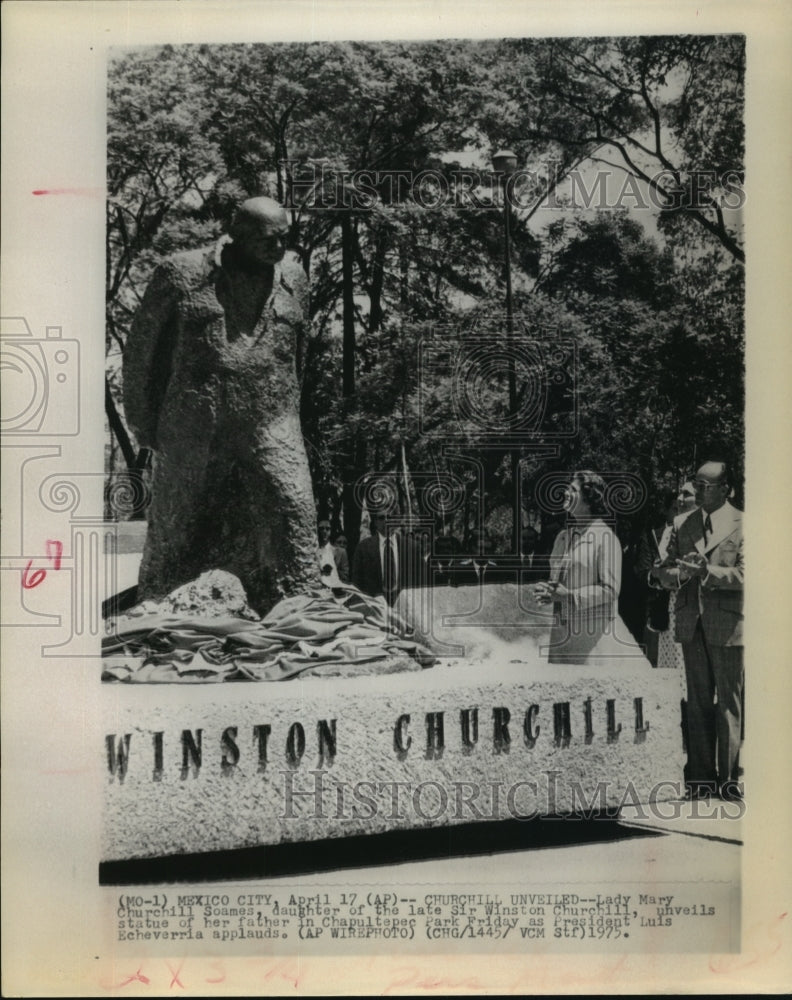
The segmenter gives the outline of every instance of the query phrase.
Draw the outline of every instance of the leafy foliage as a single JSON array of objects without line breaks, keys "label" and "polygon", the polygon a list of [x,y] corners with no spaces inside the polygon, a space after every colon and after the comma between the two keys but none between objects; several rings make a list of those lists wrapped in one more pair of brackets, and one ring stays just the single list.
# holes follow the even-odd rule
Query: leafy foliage
[{"label": "leafy foliage", "polygon": [[[741,468],[743,411],[743,270],[739,211],[729,211],[742,178],[744,39],[738,36],[572,39],[159,47],[132,51],[110,64],[108,98],[107,297],[109,469],[142,463],[123,424],[123,392],[118,363],[132,316],[156,262],[178,249],[210,242],[225,230],[240,199],[268,193],[290,206],[291,242],[311,277],[314,338],[304,360],[301,413],[320,513],[330,514],[354,536],[350,486],[372,471],[458,472],[487,512],[511,506],[514,487],[508,453],[482,443],[480,423],[459,411],[453,368],[436,372],[429,392],[417,364],[426,345],[443,336],[453,356],[472,335],[505,347],[503,209],[487,161],[496,147],[511,147],[536,172],[535,198],[510,210],[511,262],[517,332],[550,349],[555,342],[574,344],[577,360],[574,383],[550,393],[542,426],[520,449],[528,484],[550,466],[636,470],[654,492],[678,478],[707,453],[724,449]],[[539,209],[576,167],[606,164],[656,196],[655,230],[629,211],[557,209],[541,228]],[[478,404],[495,422],[508,418],[508,380],[503,367],[477,386]],[[579,433],[553,438],[574,402]],[[481,175],[465,198],[458,189],[460,168]],[[442,437],[452,426],[455,449],[473,460],[454,464]],[[524,400],[538,374],[522,369],[516,387]],[[476,504],[467,503],[454,529],[464,535]],[[555,456],[536,450],[545,438],[559,442]]]}]

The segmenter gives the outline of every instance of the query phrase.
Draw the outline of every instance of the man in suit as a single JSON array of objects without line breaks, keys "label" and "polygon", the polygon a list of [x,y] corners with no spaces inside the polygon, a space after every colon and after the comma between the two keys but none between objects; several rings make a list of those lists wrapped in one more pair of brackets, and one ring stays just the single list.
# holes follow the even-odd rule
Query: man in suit
[{"label": "man in suit", "polygon": [[418,544],[397,530],[392,530],[396,521],[384,513],[376,512],[371,517],[372,534],[358,544],[355,550],[352,569],[352,583],[362,591],[372,596],[384,596],[389,605],[393,605],[402,589],[418,585],[421,578],[422,562]]},{"label": "man in suit", "polygon": [[520,555],[521,559],[520,579],[524,583],[536,581],[544,576],[539,557],[535,554],[539,543],[539,532],[531,526],[524,526],[521,531]]},{"label": "man in suit", "polygon": [[744,677],[742,628],[743,620],[743,547],[742,514],[727,501],[731,488],[726,463],[708,462],[700,467],[693,482],[698,509],[675,518],[665,560],[650,572],[665,588],[676,591],[676,640],[682,644],[687,686],[688,742],[687,786],[689,798],[705,797],[718,789],[722,798],[739,798],[738,762],[741,734],[742,696]]}]

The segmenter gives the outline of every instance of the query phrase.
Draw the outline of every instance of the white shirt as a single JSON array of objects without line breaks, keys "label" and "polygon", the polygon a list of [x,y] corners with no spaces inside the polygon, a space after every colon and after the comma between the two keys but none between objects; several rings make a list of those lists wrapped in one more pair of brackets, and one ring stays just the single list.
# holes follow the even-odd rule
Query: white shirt
[{"label": "white shirt", "polygon": [[318,547],[317,553],[320,569],[324,566],[329,564],[333,568],[335,568],[335,555],[333,546],[329,541],[323,546]]},{"label": "white shirt", "polygon": [[332,587],[343,586],[342,582],[338,576],[334,548],[330,541],[323,546],[317,546],[317,557],[320,570],[320,575],[323,568],[329,565],[331,568],[331,572],[321,577],[323,583],[328,586]]},{"label": "white shirt", "polygon": [[[726,529],[733,518],[733,512],[728,503],[724,503],[721,507],[709,514],[712,527],[712,532],[705,532],[705,545],[709,545],[710,539],[715,536],[722,537],[727,533]],[[707,513],[702,507],[702,514],[706,523]]]},{"label": "white shirt", "polygon": [[657,547],[660,559],[665,560],[667,553],[668,547],[673,529],[673,522],[670,524],[666,524],[660,537],[659,541],[657,541]]}]

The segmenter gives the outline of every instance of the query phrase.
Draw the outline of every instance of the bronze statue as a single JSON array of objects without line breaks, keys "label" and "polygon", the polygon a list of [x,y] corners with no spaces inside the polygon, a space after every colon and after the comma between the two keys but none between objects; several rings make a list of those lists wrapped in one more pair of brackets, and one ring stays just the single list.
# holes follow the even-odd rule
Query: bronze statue
[{"label": "bronze statue", "polygon": [[139,445],[155,451],[152,500],[147,538],[139,578],[139,598],[158,598],[210,568],[224,569],[240,577],[253,607],[263,611],[282,597],[303,590],[319,578],[316,563],[316,521],[310,474],[299,419],[299,392],[296,359],[308,330],[308,281],[296,255],[283,252],[288,225],[285,211],[274,200],[260,196],[242,203],[226,236],[215,246],[175,254],[157,267],[133,322],[124,354],[124,408]]}]

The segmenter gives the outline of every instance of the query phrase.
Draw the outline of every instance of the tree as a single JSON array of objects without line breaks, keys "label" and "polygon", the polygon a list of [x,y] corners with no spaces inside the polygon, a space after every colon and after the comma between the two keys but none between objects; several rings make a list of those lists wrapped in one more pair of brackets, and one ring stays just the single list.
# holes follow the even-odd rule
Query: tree
[{"label": "tree", "polygon": [[655,205],[670,219],[688,219],[715,239],[738,261],[744,261],[738,210],[742,203],[744,132],[743,126],[745,38],[739,35],[582,39],[504,40],[495,70],[497,91],[505,98],[491,106],[490,130],[495,129],[529,162],[547,151],[549,143],[558,147],[558,174],[567,174],[572,164],[590,160],[636,182],[629,190],[650,209]]},{"label": "tree", "polygon": [[126,468],[138,474],[146,464],[146,456],[137,454],[123,419],[120,364],[128,326],[141,298],[153,262],[168,252],[203,240],[216,229],[201,211],[219,177],[221,161],[216,149],[206,140],[202,127],[204,116],[203,96],[193,77],[189,51],[168,46],[125,56],[110,65],[108,89],[108,146],[106,256],[106,332],[108,364],[105,392],[105,410],[114,441],[118,441]]},{"label": "tree", "polygon": [[[210,242],[226,228],[240,199],[268,193],[289,205],[292,244],[311,278],[314,337],[303,360],[301,415],[317,497],[324,513],[345,511],[345,527],[356,533],[352,486],[362,475],[406,464],[426,477],[452,468],[438,443],[453,421],[460,448],[478,461],[487,509],[508,502],[514,486],[505,455],[481,443],[480,426],[454,412],[451,374],[440,374],[428,398],[419,380],[419,344],[442,335],[455,350],[472,331],[504,344],[502,211],[493,177],[482,166],[475,197],[464,198],[462,166],[474,154],[485,164],[497,146],[511,146],[536,175],[529,199],[511,209],[515,303],[519,328],[545,345],[571,341],[577,350],[578,436],[559,437],[555,459],[526,446],[522,457],[530,479],[552,463],[560,469],[585,462],[639,471],[653,489],[718,435],[742,450],[742,256],[738,215],[727,208],[742,179],[742,38],[669,38],[575,39],[158,47],[129,53],[110,65],[108,102],[107,413],[116,456],[127,468],[142,462],[124,424],[118,362],[129,322],[156,262],[175,250]],[[532,219],[565,178],[588,162],[606,163],[660,204],[656,241],[625,213],[591,211],[577,215],[561,201],[550,226],[538,234]],[[552,392],[541,432],[550,439],[568,416],[571,386]],[[499,420],[509,399],[500,375],[481,384],[482,404]],[[522,400],[531,392],[531,374],[523,371]]]}]

